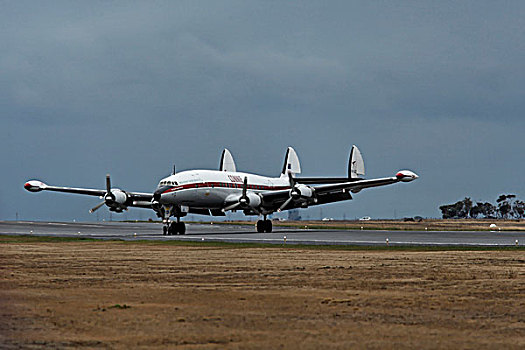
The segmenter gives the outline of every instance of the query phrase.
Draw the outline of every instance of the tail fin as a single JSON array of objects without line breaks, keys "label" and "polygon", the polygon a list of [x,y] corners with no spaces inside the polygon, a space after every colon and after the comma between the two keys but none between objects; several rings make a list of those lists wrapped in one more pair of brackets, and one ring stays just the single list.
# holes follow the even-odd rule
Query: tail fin
[{"label": "tail fin", "polygon": [[222,153],[220,161],[220,165],[219,170],[222,171],[236,172],[236,168],[235,163],[231,154],[229,150],[225,148]]},{"label": "tail fin", "polygon": [[360,151],[357,146],[353,145],[350,154],[348,169],[348,177],[352,179],[361,179],[365,175],[365,171],[364,162]]},{"label": "tail fin", "polygon": [[288,147],[285,157],[282,171],[281,176],[289,176],[286,174],[290,173],[295,174],[301,173],[301,169],[299,160],[297,155],[295,151],[292,147]]}]

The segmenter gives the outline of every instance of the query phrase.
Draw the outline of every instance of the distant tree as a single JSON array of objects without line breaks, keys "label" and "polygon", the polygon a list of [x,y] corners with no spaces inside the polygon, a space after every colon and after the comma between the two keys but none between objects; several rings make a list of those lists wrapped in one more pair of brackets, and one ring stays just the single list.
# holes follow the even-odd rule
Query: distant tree
[{"label": "distant tree", "polygon": [[516,195],[510,194],[507,195],[503,194],[501,195],[500,195],[496,201],[498,205],[497,206],[497,211],[499,215],[500,218],[509,218],[512,214],[513,204],[514,206]]},{"label": "distant tree", "polygon": [[504,195],[506,194],[501,194],[496,201],[498,203],[505,201],[509,199],[517,198],[516,197],[516,195],[512,194]]},{"label": "distant tree", "polygon": [[471,218],[478,218],[478,216],[482,215],[482,210],[480,205],[484,204],[479,202],[477,204],[471,208],[469,214]]},{"label": "distant tree", "polygon": [[469,197],[465,197],[465,198],[462,202],[461,200],[462,206],[458,217],[465,218],[469,217],[470,213],[471,210],[473,206],[473,202],[472,201]]},{"label": "distant tree", "polygon": [[516,218],[524,218],[525,216],[525,202],[520,200],[517,200],[513,203],[512,208],[512,215]]},{"label": "distant tree", "polygon": [[476,202],[476,207],[479,212],[479,216],[480,215],[485,218],[494,218],[496,215],[496,207],[492,204],[488,202],[482,203],[483,202],[478,202],[477,204]]},{"label": "distant tree", "polygon": [[448,219],[457,217],[457,212],[454,204],[450,205],[443,205],[439,207],[442,213],[442,218],[444,219]]},{"label": "distant tree", "polygon": [[525,218],[525,202],[517,199],[515,194],[501,194],[496,201],[497,205],[494,205],[488,202],[477,202],[474,206],[472,201],[469,197],[465,197],[464,199],[453,204],[443,205],[439,207],[441,211],[443,219],[456,218],[480,218],[478,217],[487,218]]},{"label": "distant tree", "polygon": [[464,200],[456,202],[456,203],[448,205],[444,205],[439,207],[442,213],[442,217],[445,219],[452,218],[468,218],[472,209],[472,202],[470,198],[466,197]]}]

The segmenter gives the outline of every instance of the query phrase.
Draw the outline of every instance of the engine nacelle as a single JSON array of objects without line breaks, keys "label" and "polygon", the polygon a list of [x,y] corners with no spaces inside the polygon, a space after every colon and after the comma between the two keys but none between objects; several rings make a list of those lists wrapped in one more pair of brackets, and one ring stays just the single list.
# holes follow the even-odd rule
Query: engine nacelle
[{"label": "engine nacelle", "polygon": [[298,184],[291,190],[290,195],[291,197],[297,200],[297,199],[304,198],[311,198],[314,194],[314,190],[309,186],[307,186],[302,184]]},{"label": "engine nacelle", "polygon": [[247,192],[246,195],[247,202],[245,204],[250,207],[255,208],[259,207],[261,205],[262,201],[261,197],[257,194],[252,192]]},{"label": "engine nacelle", "polygon": [[105,199],[106,203],[110,203],[125,204],[127,200],[127,194],[123,191],[119,189],[113,189],[110,191],[112,192],[105,195]]}]

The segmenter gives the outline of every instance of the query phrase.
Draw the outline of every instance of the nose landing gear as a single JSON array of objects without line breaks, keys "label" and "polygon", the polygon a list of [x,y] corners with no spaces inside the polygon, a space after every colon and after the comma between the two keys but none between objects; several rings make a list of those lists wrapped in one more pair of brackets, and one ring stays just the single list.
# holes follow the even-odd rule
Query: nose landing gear
[{"label": "nose landing gear", "polygon": [[184,235],[186,231],[185,223],[183,222],[177,221],[179,222],[172,222],[169,226],[168,231],[168,235],[175,235],[179,234]]},{"label": "nose landing gear", "polygon": [[165,220],[165,224],[163,227],[163,235],[175,235],[179,234],[184,235],[186,231],[185,223],[180,221],[180,217],[177,217],[177,221],[175,222],[169,222],[169,220]]}]

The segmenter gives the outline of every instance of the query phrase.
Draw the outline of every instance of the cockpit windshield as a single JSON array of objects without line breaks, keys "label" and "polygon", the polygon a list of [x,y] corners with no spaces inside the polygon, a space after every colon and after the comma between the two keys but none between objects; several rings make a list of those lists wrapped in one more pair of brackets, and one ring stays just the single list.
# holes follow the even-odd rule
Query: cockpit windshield
[{"label": "cockpit windshield", "polygon": [[164,186],[175,186],[179,184],[175,181],[162,180],[161,182],[160,180],[159,187]]}]

